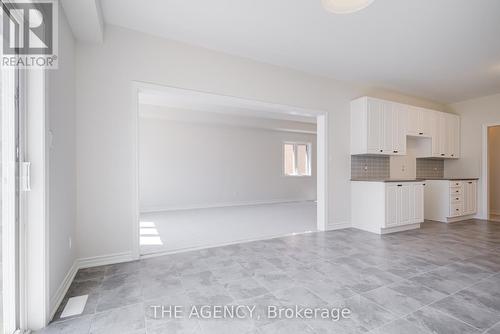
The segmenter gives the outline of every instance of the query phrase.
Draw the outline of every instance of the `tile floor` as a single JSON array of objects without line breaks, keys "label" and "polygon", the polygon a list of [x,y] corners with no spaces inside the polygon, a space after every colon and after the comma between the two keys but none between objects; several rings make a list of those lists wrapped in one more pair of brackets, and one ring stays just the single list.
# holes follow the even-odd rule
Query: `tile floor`
[{"label": "tile floor", "polygon": [[[500,224],[474,220],[450,225],[428,222],[419,230],[381,236],[353,229],[307,234],[146,259],[140,261],[94,268],[79,271],[66,297],[89,294],[89,301],[83,315],[70,319],[58,319],[64,303],[51,324],[39,333],[93,333],[120,334],[193,333],[260,333],[376,333],[380,334],[443,333],[500,333]],[[265,317],[241,320],[192,320],[158,319],[154,317],[151,305],[199,305],[204,304],[234,304],[257,305],[257,313],[262,314],[264,305],[295,305],[347,307],[352,311],[352,317],[335,322],[330,320],[310,320],[274,321]]]}]

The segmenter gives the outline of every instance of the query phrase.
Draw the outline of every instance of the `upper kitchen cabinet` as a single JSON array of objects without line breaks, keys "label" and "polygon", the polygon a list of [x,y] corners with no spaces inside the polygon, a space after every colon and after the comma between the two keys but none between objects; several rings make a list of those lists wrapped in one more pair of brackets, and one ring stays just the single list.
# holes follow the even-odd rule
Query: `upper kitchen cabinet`
[{"label": "upper kitchen cabinet", "polygon": [[407,135],[411,136],[422,137],[431,137],[432,133],[434,118],[434,111],[418,107],[408,106],[408,122]]},{"label": "upper kitchen cabinet", "polygon": [[460,121],[459,116],[447,113],[435,112],[435,119],[432,134],[432,144],[431,153],[426,152],[419,154],[426,157],[440,158],[455,159],[460,157]]},{"label": "upper kitchen cabinet", "polygon": [[460,122],[459,117],[455,115],[379,99],[368,97],[362,97],[351,102],[351,155],[358,155],[366,154],[375,155],[406,155],[407,136],[422,138],[418,142],[416,156],[419,157],[449,159],[459,158],[460,154],[459,136],[460,130]]},{"label": "upper kitchen cabinet", "polygon": [[358,99],[351,102],[351,154],[406,155],[406,135],[408,111],[406,106],[388,101],[366,97]]}]

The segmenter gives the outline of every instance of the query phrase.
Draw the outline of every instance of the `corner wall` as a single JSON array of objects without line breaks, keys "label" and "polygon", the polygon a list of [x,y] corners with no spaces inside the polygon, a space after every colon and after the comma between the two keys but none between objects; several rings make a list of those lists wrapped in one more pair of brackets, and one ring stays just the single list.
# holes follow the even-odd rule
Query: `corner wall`
[{"label": "corner wall", "polygon": [[[48,192],[49,253],[49,291],[51,312],[56,306],[64,291],[67,278],[71,273],[76,257],[75,233],[76,219],[76,157],[75,118],[75,42],[63,9],[59,7],[59,69],[46,71],[48,87],[48,122],[47,145],[49,173]],[[68,245],[70,237],[72,241],[72,246]]]}]

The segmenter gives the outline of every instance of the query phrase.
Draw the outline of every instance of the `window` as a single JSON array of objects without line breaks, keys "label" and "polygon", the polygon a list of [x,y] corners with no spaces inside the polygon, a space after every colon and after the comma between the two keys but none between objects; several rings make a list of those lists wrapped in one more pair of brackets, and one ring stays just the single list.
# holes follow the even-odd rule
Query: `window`
[{"label": "window", "polygon": [[283,143],[283,167],[284,175],[289,176],[311,176],[311,143]]}]

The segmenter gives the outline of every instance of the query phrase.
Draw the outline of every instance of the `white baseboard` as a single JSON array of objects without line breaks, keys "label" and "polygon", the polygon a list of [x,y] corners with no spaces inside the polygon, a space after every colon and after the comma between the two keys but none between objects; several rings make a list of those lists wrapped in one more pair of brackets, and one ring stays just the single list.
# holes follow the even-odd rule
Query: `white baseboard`
[{"label": "white baseboard", "polygon": [[135,260],[133,256],[132,257],[132,252],[128,252],[116,253],[112,254],[92,257],[84,258],[77,259],[78,269],[82,269],[87,268],[99,266],[120,263],[125,262],[129,262]]},{"label": "white baseboard", "polygon": [[316,199],[288,199],[290,200],[282,199],[277,200],[253,201],[228,202],[202,205],[183,206],[175,207],[168,207],[164,206],[158,207],[151,207],[141,208],[140,213],[150,213],[170,211],[193,210],[200,209],[221,208],[228,207],[247,206],[260,205],[283,204],[289,203],[312,202]]},{"label": "white baseboard", "polygon": [[77,261],[75,261],[72,265],[55,293],[51,298],[50,303],[50,319],[53,318],[57,310],[68,290],[75,277],[78,270]]},{"label": "white baseboard", "polygon": [[350,222],[339,222],[337,223],[328,223],[327,226],[327,231],[339,230],[340,229],[351,228],[352,226]]}]

